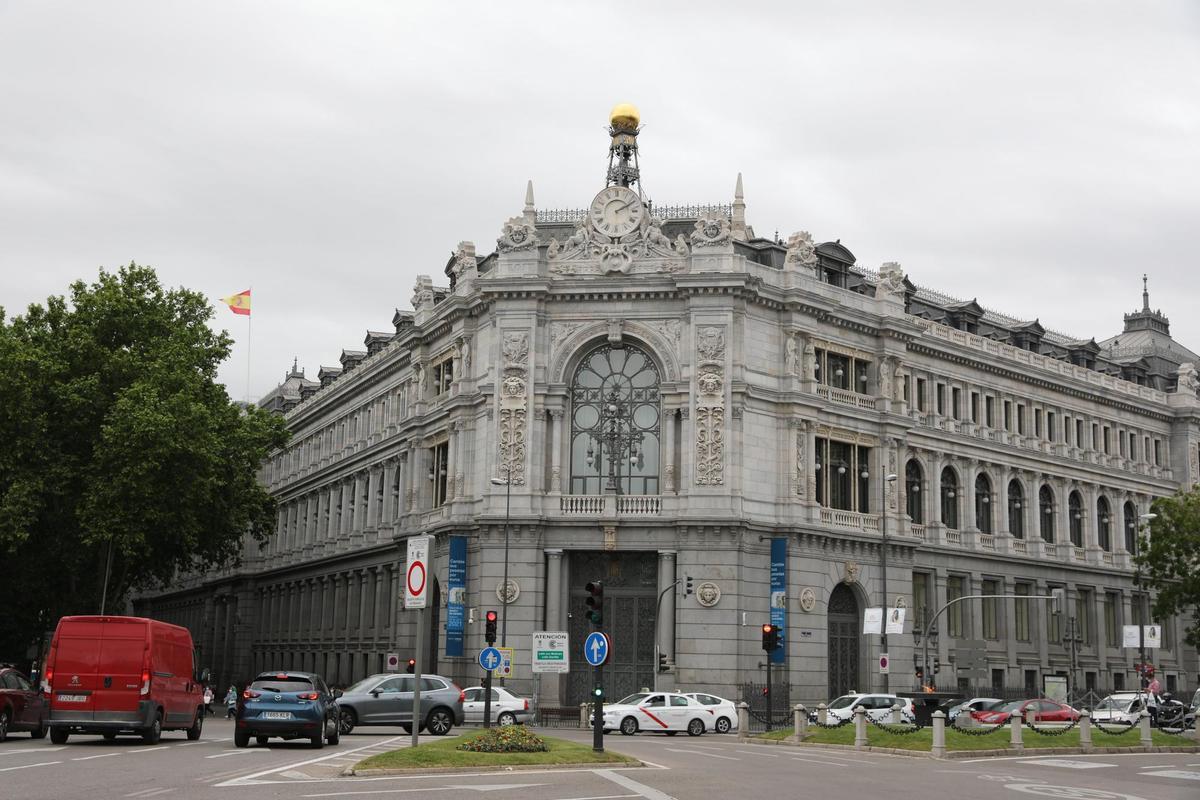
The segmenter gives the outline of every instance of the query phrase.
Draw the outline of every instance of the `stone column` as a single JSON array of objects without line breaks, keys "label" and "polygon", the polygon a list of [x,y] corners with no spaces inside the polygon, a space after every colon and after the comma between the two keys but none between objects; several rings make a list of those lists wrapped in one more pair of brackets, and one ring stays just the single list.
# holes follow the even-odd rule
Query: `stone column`
[{"label": "stone column", "polygon": [[341,492],[341,511],[338,538],[338,546],[340,550],[344,540],[348,540],[350,533],[354,484],[351,479],[343,479],[340,486]]},{"label": "stone column", "polygon": [[[562,567],[563,551],[559,549],[547,549],[544,551],[546,558],[546,617],[545,622],[546,630],[554,631],[567,630],[563,623],[564,609],[562,579]],[[542,674],[541,679],[541,693],[547,705],[557,705],[562,702],[561,689],[561,676],[557,674]]]},{"label": "stone column", "polygon": [[674,457],[675,447],[675,408],[663,408],[662,427],[664,433],[663,442],[663,450],[660,454],[660,463],[663,468],[663,493],[672,494],[676,492],[676,466]]},{"label": "stone column", "polygon": [[340,573],[336,573],[330,576],[333,589],[333,601],[331,611],[331,626],[330,637],[335,643],[342,638],[343,631],[341,625],[344,619],[344,611],[347,601],[344,576]]},{"label": "stone column", "polygon": [[[675,661],[675,595],[673,590],[668,592],[660,605],[661,616],[658,621],[657,640],[662,654],[666,656],[667,663],[673,665]],[[659,574],[657,591],[662,594],[676,579],[676,550],[660,550],[658,554]],[[657,670],[657,663],[653,666]]]},{"label": "stone column", "polygon": [[370,530],[378,529],[379,521],[379,505],[377,501],[381,485],[381,468],[376,465],[369,469],[369,473],[367,481],[367,502],[365,526]]},{"label": "stone column", "polygon": [[968,459],[963,464],[961,472],[962,478],[961,494],[964,502],[960,508],[960,530],[969,531],[979,532],[976,516],[976,500],[975,481],[979,466],[979,462],[973,459]]},{"label": "stone column", "polygon": [[384,626],[382,625],[380,616],[383,605],[384,568],[378,566],[371,568],[374,597],[372,602],[371,619],[372,636],[377,640],[381,639]]},{"label": "stone column", "polygon": [[549,489],[551,494],[561,494],[563,489],[563,479],[561,466],[563,445],[563,410],[559,408],[553,408],[549,410],[551,421],[549,439],[549,443],[551,455],[551,485]]},{"label": "stone column", "polygon": [[397,459],[389,458],[384,464],[382,479],[383,499],[381,518],[379,523],[382,528],[391,524],[396,515],[395,506],[395,498],[393,492],[397,475]]},{"label": "stone column", "polygon": [[367,475],[363,470],[355,474],[352,486],[353,495],[352,506],[354,510],[352,524],[350,528],[351,543],[355,545],[362,543],[367,521],[367,509],[370,505],[368,497],[366,498],[368,502],[364,502],[364,498],[367,488]]}]

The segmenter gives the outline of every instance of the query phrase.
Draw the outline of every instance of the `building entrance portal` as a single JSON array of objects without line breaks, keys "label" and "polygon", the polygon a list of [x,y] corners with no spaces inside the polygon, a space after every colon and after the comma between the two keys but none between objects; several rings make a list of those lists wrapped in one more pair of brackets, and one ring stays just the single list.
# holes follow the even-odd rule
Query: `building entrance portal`
[{"label": "building entrance portal", "polygon": [[861,617],[858,603],[852,590],[843,583],[839,583],[831,593],[828,606],[828,670],[829,698],[835,698],[853,690],[863,690],[859,683],[859,649]]},{"label": "building entrance portal", "polygon": [[572,706],[589,701],[594,684],[594,670],[583,658],[582,646],[585,638],[593,629],[585,615],[586,583],[597,580],[602,581],[604,589],[603,630],[612,641],[612,653],[603,670],[603,684],[606,700],[612,702],[638,690],[653,685],[655,633],[657,622],[657,554],[633,552],[589,552],[573,552],[569,556],[569,639],[571,668],[566,685],[564,702]]}]

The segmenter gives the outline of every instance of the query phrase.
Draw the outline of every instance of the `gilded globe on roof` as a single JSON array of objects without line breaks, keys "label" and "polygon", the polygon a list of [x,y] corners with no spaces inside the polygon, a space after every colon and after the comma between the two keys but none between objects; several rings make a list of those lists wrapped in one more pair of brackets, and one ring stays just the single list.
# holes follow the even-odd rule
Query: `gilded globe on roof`
[{"label": "gilded globe on roof", "polygon": [[638,110],[634,105],[627,103],[622,103],[613,107],[610,113],[610,123],[613,127],[636,130],[639,126],[640,122],[640,114]]}]

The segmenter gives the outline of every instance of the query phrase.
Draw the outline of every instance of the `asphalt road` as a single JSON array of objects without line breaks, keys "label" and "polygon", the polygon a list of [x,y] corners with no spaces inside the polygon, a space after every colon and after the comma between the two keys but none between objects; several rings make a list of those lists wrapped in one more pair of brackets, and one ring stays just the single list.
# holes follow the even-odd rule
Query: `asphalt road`
[{"label": "asphalt road", "polygon": [[[1173,754],[1030,756],[945,761],[834,750],[748,745],[731,736],[606,736],[606,747],[640,758],[651,765],[643,768],[500,772],[371,778],[341,778],[342,769],[371,754],[408,745],[410,737],[398,729],[360,729],[336,746],[314,751],[304,743],[279,742],[237,750],[232,743],[232,723],[210,719],[200,742],[188,742],[181,732],[166,734],[160,744],[151,748],[134,738],[107,742],[98,737],[74,737],[63,747],[15,733],[0,748],[0,797],[24,800],[93,800],[159,798],[166,800],[235,800],[335,798],[350,800],[494,798],[498,800],[659,800],[788,798],[805,797],[882,800],[929,800],[931,794],[987,800],[1045,797],[1085,800],[1196,800],[1200,795],[1200,754]],[[556,729],[545,733],[590,743],[589,732]]]}]

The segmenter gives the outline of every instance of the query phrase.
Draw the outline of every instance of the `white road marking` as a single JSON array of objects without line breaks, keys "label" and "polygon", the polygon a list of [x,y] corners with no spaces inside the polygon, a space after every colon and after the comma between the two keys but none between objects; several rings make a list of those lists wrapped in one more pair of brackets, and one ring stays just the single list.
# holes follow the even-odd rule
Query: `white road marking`
[{"label": "white road marking", "polygon": [[214,759],[227,757],[270,752],[272,748],[261,747],[252,749],[242,749],[222,752],[214,755],[205,756],[204,759]]},{"label": "white road marking", "polygon": [[158,751],[170,749],[169,744],[136,749],[125,751],[131,753],[138,753]]},{"label": "white road marking", "polygon": [[778,758],[779,754],[773,753],[760,752],[753,750],[737,749],[729,751],[739,753],[753,755],[763,757]]},{"label": "white road marking", "polygon": [[388,745],[394,742],[409,740],[410,735],[403,735],[390,738],[380,743],[375,743],[341,753],[336,753],[274,768],[265,770],[215,785],[219,787],[246,785],[254,782],[257,778],[317,763],[324,762],[353,753],[358,753],[382,745]]},{"label": "white road marking", "polygon": [[720,755],[709,752],[697,750],[687,749],[665,748],[669,752],[693,754],[702,755],[711,758],[716,758],[726,760],[733,760],[737,761],[742,759],[734,757]]},{"label": "white road marking", "polygon": [[817,759],[813,759],[793,756],[791,760],[811,763],[815,763],[827,766],[831,766],[842,767],[846,765],[842,762],[826,761]]},{"label": "white road marking", "polygon": [[429,788],[393,789],[377,790],[349,791],[302,795],[306,798],[313,798],[336,797],[354,795],[392,794],[401,793],[450,791],[452,787],[431,787]]},{"label": "white road marking", "polygon": [[82,757],[71,759],[74,761],[84,761],[101,758],[118,756],[121,753],[108,753],[104,754]]},{"label": "white road marking", "polygon": [[1157,770],[1148,772],[1144,771],[1138,774],[1142,776],[1176,778],[1180,779],[1200,781],[1200,772],[1185,770]]},{"label": "white road marking", "polygon": [[65,749],[65,745],[60,747],[53,747],[31,748],[20,750],[13,750],[0,753],[0,756],[22,754],[40,752],[55,752]]},{"label": "white road marking", "polygon": [[38,767],[43,766],[54,765],[62,763],[61,761],[53,761],[51,762],[43,762],[19,766],[3,768],[0,768],[0,772],[12,771],[22,769]]},{"label": "white road marking", "polygon": [[1069,759],[1053,758],[1043,758],[1039,759],[1032,759],[1026,760],[1020,763],[1033,765],[1058,767],[1072,769],[1087,769],[1116,767],[1119,765],[1112,763],[1081,761]]},{"label": "white road marking", "polygon": [[[1085,754],[1075,754],[1073,758],[1083,758],[1094,757],[1111,759],[1131,756],[1147,758],[1151,757],[1168,758],[1176,757],[1180,754],[1159,753],[1131,752],[1129,753],[1116,753],[1096,754],[1092,756]],[[963,759],[956,763],[963,764],[1003,761],[1021,761],[1031,759],[1029,754],[1017,756],[1003,756],[985,757],[973,759]]]},{"label": "white road marking", "polygon": [[128,794],[124,797],[131,798],[144,798],[169,793],[176,790],[173,788],[152,788],[150,789],[144,790]]},{"label": "white road marking", "polygon": [[648,800],[674,800],[676,799],[658,790],[640,783],[628,777],[607,769],[593,771],[595,775],[604,778],[625,788]]}]

